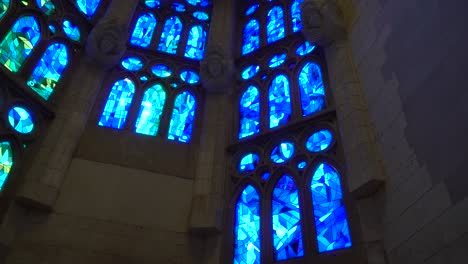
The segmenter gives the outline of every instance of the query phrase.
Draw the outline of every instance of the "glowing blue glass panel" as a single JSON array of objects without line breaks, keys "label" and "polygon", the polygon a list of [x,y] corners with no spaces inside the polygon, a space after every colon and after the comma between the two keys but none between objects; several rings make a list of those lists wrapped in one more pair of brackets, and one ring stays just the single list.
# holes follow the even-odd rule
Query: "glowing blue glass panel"
[{"label": "glowing blue glass panel", "polygon": [[292,21],[293,32],[296,32],[302,29],[301,15],[300,4],[304,1],[302,0],[295,0],[292,5],[291,7],[291,11]]},{"label": "glowing blue glass panel", "polygon": [[203,21],[205,21],[209,19],[209,15],[206,13],[201,11],[197,11],[193,13],[193,16],[197,19]]},{"label": "glowing blue glass panel", "polygon": [[240,120],[239,139],[241,139],[257,133],[260,131],[260,96],[259,92],[257,88],[253,86],[249,86],[245,91],[242,96],[240,100]]},{"label": "glowing blue glass panel", "polygon": [[154,65],[151,69],[152,73],[158,77],[162,78],[166,78],[171,76],[172,75],[172,71],[168,66],[161,64],[156,64],[158,65]]},{"label": "glowing blue glass panel", "polygon": [[102,0],[76,0],[77,5],[80,11],[88,17],[92,17],[95,13],[101,1]]},{"label": "glowing blue glass panel", "polygon": [[185,91],[178,95],[175,101],[174,107],[170,124],[168,135],[168,140],[175,140],[186,143],[190,141],[192,133],[194,119],[195,117],[196,101],[193,95],[189,91]]},{"label": "glowing blue glass panel", "polygon": [[181,35],[182,28],[183,26],[179,18],[175,16],[171,16],[166,22],[162,33],[161,36],[160,42],[158,46],[158,50],[164,52],[171,54],[176,54],[178,45]]},{"label": "glowing blue glass panel", "polygon": [[68,64],[68,55],[67,48],[64,44],[56,43],[49,46],[45,52],[43,56],[36,66],[30,78],[28,79],[27,84],[30,88],[44,99],[47,100],[49,99],[61,77],[64,70]]},{"label": "glowing blue glass panel", "polygon": [[299,45],[297,49],[296,50],[296,54],[300,56],[303,56],[308,54],[312,52],[315,48],[316,47],[307,41],[306,40],[303,44]]},{"label": "glowing blue glass panel", "polygon": [[260,66],[258,65],[251,65],[244,69],[244,71],[242,73],[242,78],[245,80],[249,79],[253,77],[259,72],[260,68]]},{"label": "glowing blue glass panel", "polygon": [[123,59],[121,63],[122,67],[130,71],[137,71],[142,69],[143,67],[143,63],[140,58],[134,57],[127,57]]},{"label": "glowing blue glass panel", "polygon": [[144,47],[148,47],[150,45],[153,34],[157,23],[156,19],[153,14],[147,13],[145,13],[139,17],[136,24],[130,39],[130,43],[136,46]]},{"label": "glowing blue glass panel", "polygon": [[159,8],[160,4],[160,1],[158,0],[145,0],[145,4],[147,7],[154,8]]},{"label": "glowing blue glass panel", "polygon": [[145,75],[144,75],[139,78],[142,82],[146,82],[148,79],[149,78]]},{"label": "glowing blue glass panel", "polygon": [[26,134],[31,133],[34,129],[35,126],[34,123],[32,116],[29,112],[29,111],[22,107],[16,106],[15,105],[8,113],[8,119],[9,123],[13,129],[22,134]]},{"label": "glowing blue glass panel", "polygon": [[185,12],[186,10],[185,5],[184,5],[180,3],[173,3],[172,6],[173,9],[178,12]]},{"label": "glowing blue glass panel", "polygon": [[50,24],[48,26],[52,34],[55,34],[56,32],[56,27],[54,25]]},{"label": "glowing blue glass panel", "polygon": [[51,0],[36,0],[36,3],[41,11],[45,13],[43,14],[50,15],[54,14],[56,9],[55,6]]},{"label": "glowing blue glass panel", "polygon": [[314,211],[315,222],[318,245],[319,252],[323,252],[350,247],[352,244],[345,209],[342,201],[343,197],[340,180],[338,173],[333,167],[325,163],[321,163],[317,168],[312,178],[311,185],[311,189]]},{"label": "glowing blue glass panel", "polygon": [[283,10],[280,6],[275,6],[268,12],[267,19],[267,43],[272,43],[280,39],[284,38],[285,34],[284,21],[283,14]]},{"label": "glowing blue glass panel", "polygon": [[292,110],[291,105],[289,85],[289,82],[286,76],[282,75],[278,75],[272,82],[269,89],[269,111],[270,123],[269,127],[273,128],[286,123],[290,121]]},{"label": "glowing blue glass panel", "polygon": [[270,178],[271,174],[270,172],[264,172],[261,177],[262,180],[265,181],[266,181]]},{"label": "glowing blue glass panel", "polygon": [[278,181],[273,191],[272,200],[272,214],[273,236],[274,256],[277,261],[285,260],[293,258],[302,257],[304,253],[302,238],[301,220],[298,191],[293,179],[287,175],[283,175]]},{"label": "glowing blue glass panel", "polygon": [[324,109],[326,104],[325,89],[320,68],[317,64],[308,62],[310,63],[306,63],[299,74],[299,86],[303,116],[307,116],[317,112]]},{"label": "glowing blue glass panel", "polygon": [[10,0],[0,0],[0,20],[1,20],[8,10],[10,6]]},{"label": "glowing blue glass panel", "polygon": [[202,60],[204,56],[205,48],[206,36],[206,32],[203,28],[203,27],[198,25],[192,27],[189,33],[185,54],[184,56],[188,58],[190,58],[198,60]]},{"label": "glowing blue glass panel", "polygon": [[307,166],[307,162],[303,161],[301,161],[297,164],[297,168],[301,170],[305,168]]},{"label": "glowing blue glass panel", "polygon": [[238,168],[240,172],[250,172],[254,171],[257,167],[260,160],[260,157],[256,154],[252,153],[248,153],[242,157],[239,163],[239,168]]},{"label": "glowing blue glass panel", "polygon": [[275,163],[280,164],[285,162],[291,158],[294,154],[295,148],[293,144],[288,142],[283,142],[273,148],[273,149],[270,156],[272,161]]},{"label": "glowing blue glass panel", "polygon": [[260,253],[261,249],[260,228],[260,198],[255,188],[250,185],[248,185],[241,194],[236,204],[236,215],[234,235],[235,239],[234,246],[234,264],[260,264],[261,255]]},{"label": "glowing blue glass panel", "polygon": [[125,78],[114,83],[114,84],[110,92],[100,119],[98,124],[101,126],[110,127],[116,129],[121,129],[126,121],[127,116],[133,97],[135,90],[135,86],[133,82],[129,79]]},{"label": "glowing blue glass panel", "polygon": [[245,15],[250,15],[252,14],[258,9],[259,5],[260,4],[255,4],[251,6],[245,11]]},{"label": "glowing blue glass panel", "polygon": [[18,72],[20,68],[31,53],[39,40],[41,36],[39,25],[35,17],[31,16],[23,16],[16,21],[12,28],[7,34],[0,44],[0,63],[4,65],[9,70],[12,72]]},{"label": "glowing blue glass panel", "polygon": [[80,41],[80,37],[81,37],[79,28],[71,22],[68,20],[64,20],[63,24],[63,28],[64,32],[68,38],[69,37],[71,40],[76,41]]},{"label": "glowing blue glass panel", "polygon": [[146,90],[143,98],[136,123],[136,127],[135,131],[138,133],[148,135],[155,136],[158,130],[160,122],[160,116],[162,115],[166,98],[166,93],[161,85],[157,84]]},{"label": "glowing blue glass panel", "polygon": [[325,130],[321,130],[314,133],[307,139],[306,143],[306,147],[309,151],[314,152],[318,152],[326,150],[331,144],[333,140],[333,136],[331,132],[329,130],[323,129]]},{"label": "glowing blue glass panel", "polygon": [[9,175],[14,164],[13,157],[13,150],[9,142],[5,141],[4,142],[0,142],[0,191],[1,191]]},{"label": "glowing blue glass panel", "polygon": [[202,7],[205,7],[209,5],[209,0],[187,0],[187,4],[188,3],[191,5],[196,6],[198,5]]},{"label": "glowing blue glass panel", "polygon": [[187,71],[189,70],[181,72],[180,76],[181,80],[190,84],[195,84],[199,82],[199,75],[192,71]]},{"label": "glowing blue glass panel", "polygon": [[260,40],[259,25],[258,21],[254,19],[253,19],[248,22],[244,28],[243,33],[243,39],[242,54],[244,55],[249,53],[259,48],[260,44]]},{"label": "glowing blue glass panel", "polygon": [[286,58],[287,55],[284,53],[280,54],[277,54],[275,55],[270,59],[268,64],[270,68],[274,68],[279,66],[283,64],[285,62]]}]

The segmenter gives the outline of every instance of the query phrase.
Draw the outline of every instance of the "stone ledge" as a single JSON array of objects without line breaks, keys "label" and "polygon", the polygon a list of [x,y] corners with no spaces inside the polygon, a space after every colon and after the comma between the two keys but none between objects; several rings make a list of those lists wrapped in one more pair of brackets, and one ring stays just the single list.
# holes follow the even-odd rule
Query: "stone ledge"
[{"label": "stone ledge", "polygon": [[59,189],[41,182],[33,181],[26,181],[21,187],[18,193],[16,198],[17,202],[21,204],[26,207],[51,212],[59,193]]}]

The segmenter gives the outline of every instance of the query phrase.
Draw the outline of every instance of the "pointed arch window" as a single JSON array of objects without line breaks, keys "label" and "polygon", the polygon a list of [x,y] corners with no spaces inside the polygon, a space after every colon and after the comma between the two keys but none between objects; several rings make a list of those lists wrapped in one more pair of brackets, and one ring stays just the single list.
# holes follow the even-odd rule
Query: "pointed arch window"
[{"label": "pointed arch window", "polygon": [[10,1],[12,0],[0,0],[0,21],[7,12],[10,6]]},{"label": "pointed arch window", "polygon": [[195,114],[196,106],[196,100],[194,96],[188,91],[184,91],[176,97],[172,114],[168,135],[168,139],[186,143],[190,142]]},{"label": "pointed arch window", "polygon": [[23,16],[16,21],[12,28],[7,34],[0,44],[0,63],[4,65],[9,70],[16,73],[30,55],[38,42],[41,36],[39,25],[37,19],[33,16]]},{"label": "pointed arch window", "polygon": [[198,60],[202,60],[204,56],[206,37],[206,32],[203,28],[203,27],[199,25],[194,25],[190,30],[187,42],[187,44],[185,52],[185,57],[194,59]]},{"label": "pointed arch window", "polygon": [[304,0],[294,0],[294,1],[291,7],[291,15],[293,32],[297,32],[301,30],[302,28],[301,16],[301,12],[300,5]]},{"label": "pointed arch window", "polygon": [[127,78],[116,81],[112,87],[107,100],[99,122],[99,126],[109,127],[116,129],[122,129],[125,123],[130,105],[132,101],[135,90],[135,85],[133,81]]},{"label": "pointed arch window", "polygon": [[181,21],[177,16],[173,16],[166,20],[163,31],[161,35],[160,42],[158,48],[159,51],[165,52],[171,54],[177,54],[178,43],[179,43],[183,26]]},{"label": "pointed arch window", "polygon": [[2,189],[2,188],[7,180],[8,177],[14,164],[13,155],[13,150],[10,143],[7,141],[2,141],[4,142],[0,142],[0,193]]},{"label": "pointed arch window", "polygon": [[142,134],[154,136],[157,134],[160,122],[160,118],[163,112],[166,98],[166,93],[164,89],[161,84],[157,84],[147,89],[142,100],[140,109],[136,123],[136,132]]},{"label": "pointed arch window", "polygon": [[269,44],[274,42],[285,37],[284,17],[283,10],[280,6],[275,6],[268,12],[267,19],[267,43]]},{"label": "pointed arch window", "polygon": [[260,28],[259,23],[257,20],[253,19],[248,22],[244,28],[243,33],[243,37],[242,54],[244,55],[249,53],[259,48],[260,44]]},{"label": "pointed arch window", "polygon": [[157,23],[156,19],[153,14],[149,13],[145,13],[140,16],[137,21],[130,39],[130,43],[136,46],[144,47],[148,47],[151,43],[151,40]]},{"label": "pointed arch window", "polygon": [[299,74],[298,80],[299,82],[299,86],[303,116],[307,116],[317,112],[325,108],[326,102],[325,93],[325,89],[322,77],[321,68],[315,63],[309,62],[304,65]]},{"label": "pointed arch window", "polygon": [[88,17],[92,17],[95,13],[100,4],[101,0],[76,0],[76,3],[79,10]]},{"label": "pointed arch window", "polygon": [[254,86],[249,86],[245,91],[242,96],[240,100],[240,110],[239,112],[240,116],[239,139],[240,139],[256,134],[260,131],[260,94],[258,89]]},{"label": "pointed arch window", "polygon": [[284,75],[278,75],[272,80],[269,90],[269,115],[270,123],[269,127],[272,128],[285,124],[290,120],[292,111],[290,95],[290,91],[288,78]]}]

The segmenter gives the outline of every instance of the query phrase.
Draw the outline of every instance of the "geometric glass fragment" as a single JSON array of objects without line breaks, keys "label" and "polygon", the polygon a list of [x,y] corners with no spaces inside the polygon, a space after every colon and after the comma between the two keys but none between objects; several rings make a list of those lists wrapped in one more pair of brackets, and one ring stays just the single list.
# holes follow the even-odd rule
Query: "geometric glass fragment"
[{"label": "geometric glass fragment", "polygon": [[98,125],[101,126],[108,127],[116,129],[122,129],[127,117],[128,112],[132,101],[135,90],[135,86],[132,80],[127,78],[116,81],[111,89],[100,119]]},{"label": "geometric glass fragment", "polygon": [[252,65],[245,68],[242,73],[242,79],[246,80],[251,78],[256,75],[259,71],[260,70],[260,66],[258,65]]},{"label": "geometric glass fragment", "polygon": [[302,239],[301,220],[299,197],[298,189],[292,178],[287,175],[283,175],[278,181],[273,191],[272,200],[272,215],[273,237],[274,256],[276,261],[285,260],[304,256],[304,251]]},{"label": "geometric glass fragment", "polygon": [[260,157],[256,154],[252,153],[248,153],[242,157],[239,163],[239,167],[238,168],[240,172],[251,172],[255,170],[260,160]]},{"label": "geometric glass fragment", "polygon": [[333,136],[331,132],[327,129],[323,129],[318,131],[314,133],[307,139],[306,143],[306,147],[309,151],[314,152],[320,152],[326,150],[331,144],[333,140]]},{"label": "geometric glass fragment", "polygon": [[288,56],[284,53],[280,54],[277,54],[275,55],[269,60],[268,65],[270,68],[274,68],[279,66],[283,64],[286,59],[286,56]]},{"label": "geometric glass fragment", "polygon": [[204,21],[208,20],[209,19],[209,15],[207,13],[200,11],[198,11],[193,13],[193,17],[194,17],[199,20]]},{"label": "geometric glass fragment", "polygon": [[277,164],[280,164],[285,162],[290,159],[293,155],[295,150],[295,148],[293,144],[289,142],[283,142],[278,145],[274,147],[272,151],[270,156],[272,161]]},{"label": "geometric glass fragment", "polygon": [[153,34],[157,23],[156,19],[153,14],[149,13],[146,13],[141,15],[138,19],[130,39],[130,43],[136,46],[143,47],[147,47],[150,45]]},{"label": "geometric glass fragment", "polygon": [[184,5],[180,3],[173,3],[172,6],[175,11],[180,12],[185,12],[186,10],[185,5]]},{"label": "geometric glass fragment", "polygon": [[77,4],[79,10],[88,17],[92,17],[96,11],[101,1],[102,0],[76,0],[76,4]]},{"label": "geometric glass fragment", "polygon": [[206,36],[206,32],[203,28],[202,26],[196,25],[191,28],[189,34],[187,42],[187,44],[184,57],[195,59],[198,60],[202,60],[204,56],[205,48]]},{"label": "geometric glass fragment", "polygon": [[24,108],[19,106],[14,106],[16,107],[11,108],[9,112],[8,113],[8,119],[9,123],[13,129],[22,134],[27,134],[32,132],[34,128],[34,122],[31,115],[28,110]]},{"label": "geometric glass fragment", "polygon": [[296,32],[302,29],[301,14],[300,4],[305,0],[295,0],[292,5],[291,8],[291,14],[292,20],[293,32]]},{"label": "geometric glass fragment", "polygon": [[245,11],[245,15],[249,15],[253,13],[259,8],[259,4],[255,4],[251,6]]},{"label": "geometric glass fragment", "polygon": [[41,11],[45,13],[43,14],[50,15],[54,14],[55,10],[55,6],[51,0],[36,0],[36,3]]},{"label": "geometric glass fragment", "polygon": [[306,41],[305,42],[298,46],[298,48],[296,50],[296,54],[300,56],[303,56],[310,53],[311,52],[315,49],[315,45],[310,44],[310,42]]},{"label": "geometric glass fragment", "polygon": [[48,24],[50,25],[48,26],[52,34],[55,34],[57,30],[56,31],[56,27],[52,24]]},{"label": "geometric glass fragment", "polygon": [[263,173],[262,174],[261,179],[264,181],[268,180],[270,178],[271,174],[271,173],[267,171]]},{"label": "geometric glass fragment", "polygon": [[176,98],[168,132],[168,139],[186,143],[190,141],[192,135],[193,125],[195,115],[196,101],[194,96],[188,91],[184,91],[176,97]]},{"label": "geometric glass fragment", "polygon": [[190,84],[194,84],[198,83],[200,78],[199,75],[192,71],[187,70],[182,72],[181,72],[180,76],[181,80]]},{"label": "geometric glass fragment", "polygon": [[167,66],[163,64],[156,64],[158,65],[154,65],[151,69],[152,73],[156,76],[162,78],[166,78],[171,76],[172,74],[172,70]]},{"label": "geometric glass fragment", "polygon": [[284,22],[283,15],[283,10],[280,6],[275,6],[268,12],[267,19],[267,43],[269,44],[274,42],[282,38],[284,38],[285,34]]},{"label": "geometric glass fragment", "polygon": [[260,96],[259,92],[257,88],[253,86],[249,86],[245,91],[242,96],[240,100],[240,118],[239,139],[241,139],[251,135],[256,134],[260,131]]},{"label": "geometric glass fragment", "polygon": [[168,18],[164,26],[163,32],[162,32],[159,45],[158,46],[158,50],[164,52],[171,54],[176,54],[178,45],[181,35],[183,24],[177,16],[173,16]]},{"label": "geometric glass fragment", "polygon": [[156,135],[159,127],[160,122],[160,118],[163,112],[166,97],[166,93],[163,87],[159,84],[157,84],[147,89],[142,100],[140,109],[136,123],[136,133],[154,136]]},{"label": "geometric glass fragment", "polygon": [[158,8],[160,5],[160,1],[158,0],[145,0],[145,4],[147,7],[154,8]]},{"label": "geometric glass fragment", "polygon": [[257,20],[253,19],[246,24],[246,25],[243,31],[243,36],[242,55],[243,55],[247,54],[259,48],[260,44],[259,22]]},{"label": "geometric glass fragment", "polygon": [[134,57],[127,57],[123,59],[121,63],[122,67],[130,71],[137,71],[143,68],[143,63],[140,58]]},{"label": "geometric glass fragment", "polygon": [[68,20],[64,20],[63,23],[63,28],[65,35],[74,41],[79,41],[80,39],[80,32],[79,28]]},{"label": "geometric glass fragment", "polygon": [[307,166],[307,162],[303,161],[301,161],[297,164],[297,168],[301,170],[305,168]]},{"label": "geometric glass fragment", "polygon": [[303,116],[307,116],[317,112],[324,109],[326,104],[325,99],[325,89],[320,68],[316,63],[307,62],[301,70],[299,74],[299,86],[300,94]]},{"label": "geometric glass fragment", "polygon": [[198,6],[196,5],[203,7],[205,7],[209,5],[209,0],[187,0],[188,3],[193,6]]},{"label": "geometric glass fragment", "polygon": [[10,6],[10,1],[12,0],[0,0],[0,20],[1,20],[8,10]]},{"label": "geometric glass fragment", "polygon": [[6,181],[14,164],[13,157],[13,150],[9,142],[7,141],[2,141],[4,142],[0,142],[0,190],[1,192],[2,188]]},{"label": "geometric glass fragment", "polygon": [[273,128],[286,123],[290,121],[292,111],[289,86],[289,81],[285,75],[278,75],[273,80],[270,86],[269,91],[269,116],[270,122],[269,127]]}]

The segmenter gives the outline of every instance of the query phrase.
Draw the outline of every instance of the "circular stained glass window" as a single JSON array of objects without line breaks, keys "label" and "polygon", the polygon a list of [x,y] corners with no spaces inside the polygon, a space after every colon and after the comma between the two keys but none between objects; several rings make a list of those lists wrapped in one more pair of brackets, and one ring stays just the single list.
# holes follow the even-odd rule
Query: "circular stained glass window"
[{"label": "circular stained glass window", "polygon": [[286,54],[284,53],[280,54],[277,54],[275,55],[270,59],[268,64],[270,68],[274,68],[279,66],[283,64],[285,62],[286,58]]},{"label": "circular stained glass window", "polygon": [[307,41],[306,40],[303,44],[299,45],[297,49],[296,50],[296,54],[300,56],[303,56],[312,52],[315,48],[316,47]]},{"label": "circular stained glass window", "polygon": [[143,65],[142,61],[139,58],[135,57],[128,57],[124,59],[123,59],[121,63],[122,67],[130,71],[137,71],[141,69],[142,69]]},{"label": "circular stained glass window", "polygon": [[25,134],[31,133],[34,129],[34,122],[32,116],[29,112],[29,111],[24,108],[19,106],[14,106],[8,113],[8,119],[10,126],[16,130],[16,131],[20,133]]},{"label": "circular stained glass window", "polygon": [[80,41],[80,37],[81,37],[79,28],[71,22],[68,20],[64,20],[63,23],[63,30],[67,37],[74,41]]},{"label": "circular stained glass window", "polygon": [[158,77],[165,78],[170,77],[172,74],[172,70],[167,66],[163,64],[157,64],[152,67],[151,70],[154,75]]},{"label": "circular stained glass window", "polygon": [[199,82],[199,76],[195,72],[187,70],[188,71],[183,71],[180,75],[181,80],[190,84],[195,84]]},{"label": "circular stained glass window", "polygon": [[307,162],[305,161],[301,161],[297,164],[297,168],[301,170],[302,170],[307,166]]},{"label": "circular stained glass window", "polygon": [[321,130],[314,133],[307,139],[306,143],[306,147],[309,151],[314,152],[319,152],[328,149],[331,144],[333,140],[333,136],[331,132],[329,130],[323,129],[325,130]]},{"label": "circular stained glass window", "polygon": [[260,68],[260,66],[258,65],[251,65],[244,69],[244,71],[242,73],[242,78],[245,80],[251,79],[253,77],[259,72]]},{"label": "circular stained glass window", "polygon": [[200,11],[196,11],[198,12],[194,12],[193,15],[196,19],[203,21],[205,21],[209,19],[209,15],[207,13]]},{"label": "circular stained glass window", "polygon": [[158,0],[145,0],[145,5],[151,8],[158,8],[160,5],[160,1]]},{"label": "circular stained glass window", "polygon": [[238,168],[240,172],[251,172],[255,170],[260,160],[260,157],[256,154],[252,153],[248,153],[241,158]]},{"label": "circular stained glass window", "polygon": [[295,150],[293,143],[287,142],[283,142],[273,148],[273,149],[270,156],[272,161],[275,163],[280,164],[285,162],[290,159],[293,155]]}]

